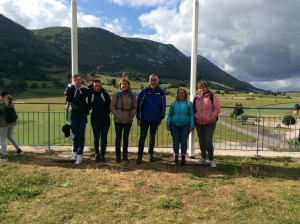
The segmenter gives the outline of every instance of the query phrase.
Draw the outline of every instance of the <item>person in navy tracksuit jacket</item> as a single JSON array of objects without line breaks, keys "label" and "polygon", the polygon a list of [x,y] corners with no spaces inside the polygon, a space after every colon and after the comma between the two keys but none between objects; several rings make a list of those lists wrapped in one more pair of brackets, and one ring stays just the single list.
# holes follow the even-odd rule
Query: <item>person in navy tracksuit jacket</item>
[{"label": "person in navy tracksuit jacket", "polygon": [[140,127],[140,134],[138,148],[138,157],[136,163],[141,165],[144,148],[144,145],[147,133],[150,126],[150,136],[148,152],[148,157],[150,162],[154,162],[153,153],[154,146],[155,142],[155,137],[157,130],[158,126],[161,125],[162,121],[165,117],[166,101],[165,93],[162,89],[158,87],[158,79],[157,75],[153,74],[149,77],[150,86],[141,90],[138,95],[137,110],[137,122]]}]

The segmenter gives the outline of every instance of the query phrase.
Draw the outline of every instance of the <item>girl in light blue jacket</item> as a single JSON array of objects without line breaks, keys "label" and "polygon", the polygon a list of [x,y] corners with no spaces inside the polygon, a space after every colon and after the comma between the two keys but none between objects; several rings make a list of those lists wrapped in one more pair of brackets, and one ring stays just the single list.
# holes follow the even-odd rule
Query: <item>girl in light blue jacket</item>
[{"label": "girl in light blue jacket", "polygon": [[194,121],[194,108],[192,103],[188,99],[188,93],[184,88],[180,87],[177,91],[176,96],[176,100],[171,104],[168,116],[166,125],[168,130],[171,131],[173,142],[174,159],[174,163],[178,163],[179,143],[181,144],[181,165],[186,163],[185,157],[187,149],[187,139],[191,131],[195,128]]}]

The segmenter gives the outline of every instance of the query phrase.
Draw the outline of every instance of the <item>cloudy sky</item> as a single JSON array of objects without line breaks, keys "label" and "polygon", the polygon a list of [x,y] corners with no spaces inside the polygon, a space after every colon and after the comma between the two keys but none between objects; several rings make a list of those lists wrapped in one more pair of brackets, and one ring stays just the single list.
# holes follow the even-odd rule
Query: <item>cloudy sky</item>
[{"label": "cloudy sky", "polygon": [[[198,53],[211,61],[231,75],[242,81],[246,81],[258,88],[275,91],[300,90],[300,0],[199,0]],[[132,37],[139,37],[173,45],[187,56],[191,55],[192,20],[194,0],[77,0],[78,8],[78,27],[100,27],[121,36]],[[28,29],[35,29],[53,26],[71,26],[71,0],[0,0],[0,13]]]}]

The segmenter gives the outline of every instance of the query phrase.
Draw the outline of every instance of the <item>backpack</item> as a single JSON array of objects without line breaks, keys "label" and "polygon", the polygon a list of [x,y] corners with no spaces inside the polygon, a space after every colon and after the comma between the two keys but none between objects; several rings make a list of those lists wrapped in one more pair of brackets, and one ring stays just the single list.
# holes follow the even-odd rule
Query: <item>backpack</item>
[{"label": "backpack", "polygon": [[[122,93],[120,89],[119,88],[117,95],[117,102],[122,95]],[[129,95],[131,99],[132,101],[133,99],[133,93],[130,89],[129,91]]]},{"label": "backpack", "polygon": [[4,115],[1,115],[4,117],[5,121],[5,122],[9,124],[17,121],[18,117],[14,107],[6,107],[2,105],[0,106],[4,107]]},{"label": "backpack", "polygon": [[[104,102],[105,102],[105,98],[103,93],[103,91],[100,95]],[[92,93],[91,99],[91,103],[93,103],[94,97],[95,99],[94,93]]]},{"label": "backpack", "polygon": [[[213,106],[213,99],[214,101],[213,93],[210,93],[210,99]],[[194,111],[195,109],[195,105],[196,101],[194,97],[194,103],[193,101],[194,107]],[[219,116],[217,116],[216,119],[217,122],[219,117]]]}]

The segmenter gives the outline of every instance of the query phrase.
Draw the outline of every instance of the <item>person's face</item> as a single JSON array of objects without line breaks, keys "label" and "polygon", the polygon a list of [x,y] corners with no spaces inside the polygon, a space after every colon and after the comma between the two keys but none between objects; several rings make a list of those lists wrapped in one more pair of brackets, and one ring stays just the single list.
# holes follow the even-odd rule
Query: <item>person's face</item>
[{"label": "person's face", "polygon": [[158,77],[156,76],[150,76],[149,82],[151,87],[151,88],[155,89],[157,87],[158,83]]},{"label": "person's face", "polygon": [[199,86],[198,90],[200,94],[201,93],[205,93],[207,90],[208,89],[204,86]]},{"label": "person's face", "polygon": [[99,92],[100,91],[102,86],[100,82],[94,82],[93,84],[93,88],[95,92]]},{"label": "person's face", "polygon": [[124,81],[123,81],[120,86],[121,90],[125,91],[129,89],[129,87],[128,82]]},{"label": "person's face", "polygon": [[76,76],[78,77],[74,78],[74,82],[77,87],[82,85],[82,78],[80,76]]},{"label": "person's face", "polygon": [[1,95],[0,97],[0,101],[3,101],[3,99]]},{"label": "person's face", "polygon": [[177,94],[178,99],[181,100],[185,99],[185,94],[184,90],[179,90]]}]

